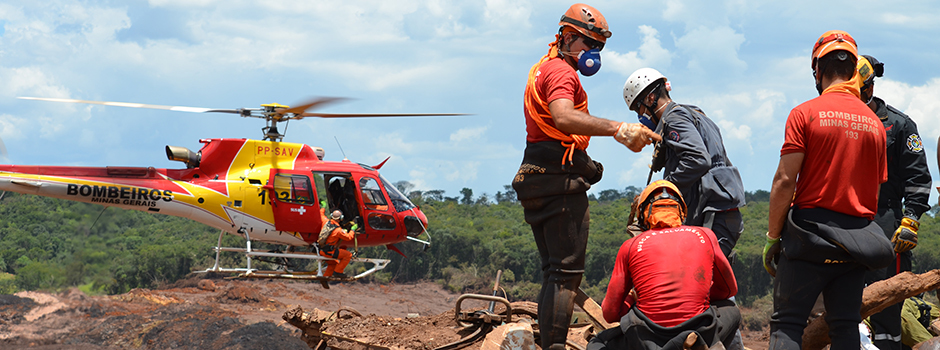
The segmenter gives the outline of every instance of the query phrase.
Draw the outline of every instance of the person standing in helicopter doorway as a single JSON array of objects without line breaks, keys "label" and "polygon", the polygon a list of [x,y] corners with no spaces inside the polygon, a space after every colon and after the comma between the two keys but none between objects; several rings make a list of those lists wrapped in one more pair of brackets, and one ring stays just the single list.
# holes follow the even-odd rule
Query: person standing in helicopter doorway
[{"label": "person standing in helicopter doorway", "polygon": [[525,219],[531,226],[541,259],[542,285],[538,298],[538,320],[542,349],[564,350],[575,298],[583,275],[589,223],[587,189],[601,179],[603,167],[585,153],[591,136],[611,136],[635,152],[660,137],[639,123],[626,123],[596,117],[589,114],[586,95],[577,73],[587,76],[595,74],[600,67],[600,52],[611,35],[606,19],[597,9],[585,4],[574,4],[560,18],[558,32],[547,53],[531,68],[524,95],[524,110],[527,134],[524,158],[512,184],[523,207]]}]

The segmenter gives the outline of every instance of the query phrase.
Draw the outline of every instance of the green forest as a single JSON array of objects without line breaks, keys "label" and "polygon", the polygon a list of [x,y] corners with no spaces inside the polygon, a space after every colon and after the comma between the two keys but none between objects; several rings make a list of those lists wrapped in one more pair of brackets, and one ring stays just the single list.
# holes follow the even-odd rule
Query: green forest
[{"label": "green forest", "polygon": [[[6,193],[0,200],[0,295],[23,290],[59,290],[76,287],[89,294],[118,294],[137,288],[157,288],[183,278],[193,271],[211,268],[219,231],[187,219],[29,195]],[[511,300],[533,300],[538,293],[540,277],[539,257],[529,227],[523,220],[523,212],[510,186],[492,196],[485,194],[474,196],[472,189],[464,188],[459,196],[449,197],[442,191],[412,191],[413,186],[405,181],[394,184],[408,194],[428,217],[431,246],[427,249],[415,242],[400,243],[398,247],[407,258],[380,246],[362,249],[359,256],[391,259],[390,266],[359,283],[405,283],[422,280],[434,281],[454,292],[481,292],[491,289],[498,269],[503,271],[501,284]],[[625,239],[630,202],[640,189],[632,186],[621,190],[603,190],[591,196],[591,224],[586,268],[582,288],[597,301],[602,301],[617,251]],[[737,245],[734,268],[739,287],[738,302],[745,306],[767,298],[771,288],[771,278],[762,268],[761,252],[767,227],[768,191],[747,192],[747,206],[743,208],[745,230]],[[919,272],[940,268],[940,225],[936,221],[936,206],[921,219],[918,247],[914,251],[914,271]],[[243,247],[243,238],[226,234],[223,244]],[[227,256],[227,263],[239,263],[242,256]],[[353,263],[346,272],[366,268]],[[311,288],[320,288],[319,284],[311,284]]]}]

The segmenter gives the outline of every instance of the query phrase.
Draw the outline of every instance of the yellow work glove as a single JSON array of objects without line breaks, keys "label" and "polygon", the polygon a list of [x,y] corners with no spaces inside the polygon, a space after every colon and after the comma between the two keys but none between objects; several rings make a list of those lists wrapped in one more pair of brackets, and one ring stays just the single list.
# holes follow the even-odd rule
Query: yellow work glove
[{"label": "yellow work glove", "polygon": [[909,251],[916,247],[918,239],[917,238],[917,232],[919,228],[919,222],[911,216],[905,216],[902,220],[900,227],[895,232],[891,240],[894,246],[895,253],[901,253]]},{"label": "yellow work glove", "polygon": [[358,228],[358,224],[355,223],[350,227],[349,231],[351,231],[355,232]]},{"label": "yellow work glove", "polygon": [[781,250],[780,243],[780,238],[770,238],[768,232],[766,244],[763,249],[762,258],[763,256],[763,264],[766,271],[774,278],[776,274],[776,264],[779,259],[779,255]]},{"label": "yellow work glove", "polygon": [[661,137],[651,130],[639,123],[630,123],[622,122],[618,128],[617,132],[613,135],[616,140],[635,152],[641,152],[644,146],[650,144],[655,141],[660,141]]}]

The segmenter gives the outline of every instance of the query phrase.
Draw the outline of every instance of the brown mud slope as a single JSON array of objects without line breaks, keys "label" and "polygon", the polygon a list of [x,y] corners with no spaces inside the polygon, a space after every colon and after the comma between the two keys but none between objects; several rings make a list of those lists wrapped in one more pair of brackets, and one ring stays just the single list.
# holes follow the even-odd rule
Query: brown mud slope
[{"label": "brown mud slope", "polygon": [[[366,339],[369,343],[380,347],[410,349],[428,349],[457,340],[468,334],[452,320],[457,296],[432,283],[379,285],[353,283],[335,284],[327,291],[316,283],[273,280],[241,280],[205,279],[200,275],[160,290],[136,290],[117,296],[88,296],[76,290],[55,294],[36,292],[22,292],[15,295],[0,295],[0,349],[76,349],[81,350],[128,349],[310,349],[299,329],[281,319],[286,313],[299,307],[308,312],[317,309],[332,313],[342,309],[335,317],[344,321],[324,326],[324,331],[352,339]],[[746,332],[745,345],[752,349],[766,349],[765,332]],[[330,344],[335,349],[364,348],[352,342],[347,344]]]},{"label": "brown mud slope", "polygon": [[282,320],[282,315],[291,308],[298,307],[334,310],[344,307],[360,310],[364,315],[405,318],[408,314],[437,315],[453,308],[455,296],[430,283],[407,285],[384,285],[349,283],[334,285],[327,291],[318,284],[273,280],[202,280],[198,276],[161,290],[134,290],[126,294],[113,296],[88,296],[76,290],[55,294],[36,292],[22,292],[15,295],[0,295],[0,349],[304,349],[310,349],[300,337],[300,331]]}]

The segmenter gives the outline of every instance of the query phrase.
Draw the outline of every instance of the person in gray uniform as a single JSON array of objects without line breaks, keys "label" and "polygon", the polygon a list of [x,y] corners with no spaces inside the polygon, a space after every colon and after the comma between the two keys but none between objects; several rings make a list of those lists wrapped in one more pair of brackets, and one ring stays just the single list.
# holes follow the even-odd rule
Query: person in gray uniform
[{"label": "person in gray uniform", "polygon": [[666,77],[654,68],[642,68],[632,73],[624,85],[623,96],[630,110],[637,112],[639,121],[662,137],[662,141],[656,145],[653,157],[652,171],[664,170],[663,179],[671,182],[679,188],[688,205],[687,225],[707,227],[715,233],[723,253],[731,261],[732,251],[743,229],[743,220],[739,208],[745,205],[743,183],[737,168],[733,166],[726,153],[718,126],[696,106],[679,104],[673,101],[669,94],[671,87]]}]

